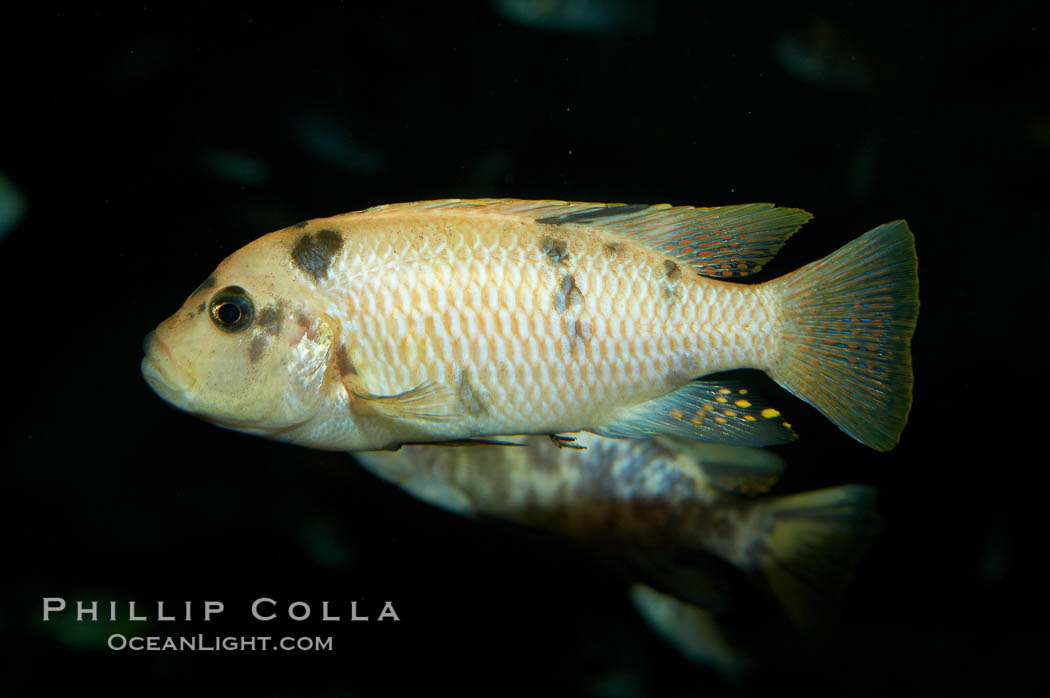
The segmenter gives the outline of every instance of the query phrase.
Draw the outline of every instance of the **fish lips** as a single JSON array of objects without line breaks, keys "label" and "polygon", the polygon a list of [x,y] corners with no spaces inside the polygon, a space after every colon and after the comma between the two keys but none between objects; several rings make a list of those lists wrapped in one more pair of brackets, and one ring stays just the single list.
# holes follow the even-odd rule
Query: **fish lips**
[{"label": "fish lips", "polygon": [[218,415],[208,410],[195,399],[196,378],[179,364],[168,345],[153,331],[146,336],[143,343],[144,357],[141,362],[140,367],[143,377],[152,390],[168,403],[183,411],[226,429],[241,431],[266,437],[275,438],[283,432],[300,427],[309,420],[274,427],[270,426],[260,426],[252,422],[234,419]]},{"label": "fish lips", "polygon": [[185,410],[191,402],[188,392],[195,382],[186,372],[180,369],[169,348],[153,331],[146,336],[143,343],[144,357],[140,366],[141,372],[148,385],[165,400]]}]

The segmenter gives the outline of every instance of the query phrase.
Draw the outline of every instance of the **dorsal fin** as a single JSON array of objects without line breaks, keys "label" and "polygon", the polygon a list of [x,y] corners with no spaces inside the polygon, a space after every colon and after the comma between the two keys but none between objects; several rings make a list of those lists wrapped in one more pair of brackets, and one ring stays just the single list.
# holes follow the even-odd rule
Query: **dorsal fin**
[{"label": "dorsal fin", "polygon": [[580,225],[603,230],[613,236],[631,240],[655,250],[684,265],[691,266],[701,275],[718,278],[743,277],[757,272],[776,254],[787,239],[813,216],[802,209],[781,208],[765,203],[699,208],[689,206],[609,204],[555,201],[533,201],[510,199],[447,199],[379,206],[368,209],[359,215],[389,215],[410,210],[443,211],[454,210],[482,215],[503,215],[527,218],[545,225]]}]

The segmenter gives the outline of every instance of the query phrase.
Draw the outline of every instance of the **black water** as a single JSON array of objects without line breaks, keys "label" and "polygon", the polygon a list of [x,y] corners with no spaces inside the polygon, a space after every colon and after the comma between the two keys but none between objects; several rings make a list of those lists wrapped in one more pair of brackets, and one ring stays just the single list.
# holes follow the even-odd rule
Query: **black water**
[{"label": "black water", "polygon": [[[127,10],[51,9],[5,19],[0,117],[0,168],[9,198],[1,198],[0,293],[3,300],[5,587],[0,627],[16,666],[43,694],[94,685],[115,693],[214,692],[231,680],[240,695],[334,696],[451,688],[469,694],[522,692],[604,696],[733,695],[787,688],[839,695],[883,695],[892,690],[1014,692],[1043,654],[1040,503],[1042,391],[1033,383],[1044,353],[1036,329],[1044,261],[1036,248],[1050,220],[1044,184],[1050,159],[1050,118],[1045,89],[1047,24],[1022,10],[993,6],[886,10],[841,3],[729,9],[724,3],[622,2],[530,15],[532,3],[325,5],[237,11],[146,5]],[[766,279],[818,258],[879,223],[906,217],[918,240],[922,309],[914,343],[915,403],[901,446],[886,455],[863,448],[785,393],[776,396],[803,439],[780,450],[789,463],[785,492],[857,481],[878,486],[885,530],[858,572],[839,628],[805,660],[764,658],[751,684],[736,687],[680,658],[644,627],[627,602],[624,583],[599,563],[560,544],[439,513],[370,478],[346,456],[272,444],[198,422],[161,403],[139,376],[142,337],[175,309],[222,258],[258,235],[296,221],[394,201],[478,196],[711,205],[763,201],[805,208],[817,215],[764,273]],[[39,621],[45,596],[75,601],[136,601],[153,617],[158,599],[199,619],[206,599],[226,603],[218,620],[154,623],[145,634],[333,636],[329,652],[154,652],[105,649],[110,624]],[[260,597],[312,605],[309,621],[254,621],[248,607]],[[384,600],[392,600],[401,622],[349,623],[351,600],[374,619]],[[326,599],[343,622],[315,622]]]}]

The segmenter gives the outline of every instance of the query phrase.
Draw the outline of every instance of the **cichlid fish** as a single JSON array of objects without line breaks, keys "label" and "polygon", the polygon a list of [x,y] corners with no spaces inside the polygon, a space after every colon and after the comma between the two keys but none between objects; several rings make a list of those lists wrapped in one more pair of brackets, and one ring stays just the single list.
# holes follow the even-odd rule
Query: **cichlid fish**
[{"label": "cichlid fish", "polygon": [[173,405],[225,427],[323,449],[368,450],[514,434],[560,434],[584,430],[605,436],[643,438],[661,434],[759,447],[796,438],[787,420],[742,384],[697,378],[728,369],[757,368],[818,409],[854,438],[879,450],[893,448],[908,418],[912,380],[909,345],[918,310],[914,241],[904,220],[882,225],[821,260],[765,284],[730,283],[759,270],[811,215],[801,210],[754,204],[708,208],[506,200],[444,200],[383,206],[303,223],[266,235],[229,256],[175,313],[146,338],[142,373],[152,388]]},{"label": "cichlid fish", "polygon": [[357,452],[356,459],[371,472],[429,503],[465,516],[505,520],[571,539],[588,550],[627,567],[628,573],[684,602],[715,612],[726,612],[747,599],[737,577],[747,577],[776,600],[799,629],[819,626],[834,609],[835,601],[877,529],[874,489],[859,484],[775,497],[767,494],[784,469],[781,459],[771,451],[662,437],[655,439],[623,440],[581,433],[582,451],[559,448],[544,436],[524,436],[524,448],[407,446],[398,451]]}]

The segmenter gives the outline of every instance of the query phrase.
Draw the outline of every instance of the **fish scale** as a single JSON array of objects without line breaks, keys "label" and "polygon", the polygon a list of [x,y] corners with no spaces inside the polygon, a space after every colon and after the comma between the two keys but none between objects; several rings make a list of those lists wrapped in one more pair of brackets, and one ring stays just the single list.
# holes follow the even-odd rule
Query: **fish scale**
[{"label": "fish scale", "polygon": [[[747,286],[704,287],[713,283],[689,272],[675,285],[682,298],[672,303],[663,298],[662,259],[657,255],[631,251],[610,261],[599,239],[576,238],[566,241],[567,258],[554,265],[541,253],[541,240],[550,230],[509,229],[507,225],[461,225],[451,236],[426,220],[395,223],[354,239],[342,263],[332,270],[333,291],[348,298],[344,315],[377,317],[368,327],[374,331],[355,336],[355,322],[344,326],[343,338],[373,393],[396,394],[429,382],[455,386],[465,365],[470,367],[479,388],[495,398],[483,419],[468,414],[476,434],[499,433],[515,423],[543,431],[572,418],[601,416],[595,405],[606,405],[612,395],[633,394],[648,398],[668,391],[668,375],[679,377],[675,388],[694,377],[726,368],[757,364],[764,339],[750,328],[755,315],[768,319],[768,300]],[[583,297],[578,309],[559,313],[552,300],[560,278],[570,274]],[[578,320],[587,323],[589,339],[572,338],[566,329]],[[507,356],[520,370],[498,371]],[[390,278],[376,269],[399,269],[392,288]],[[501,314],[510,321],[499,323],[485,321]],[[342,286],[340,276],[355,282]],[[624,318],[642,318],[628,325]]]},{"label": "fish scale", "polygon": [[728,369],[757,368],[823,412],[853,437],[881,450],[894,446],[907,419],[911,396],[910,342],[918,309],[914,242],[903,220],[880,226],[824,259],[762,285],[734,283],[761,268],[811,215],[798,209],[752,204],[708,208],[506,200],[443,200],[391,205],[306,222],[266,235],[231,255],[147,341],[142,373],[158,393],[178,406],[225,426],[320,448],[355,450],[526,433],[553,434],[586,430],[605,436],[637,438],[663,435],[750,445],[778,444],[796,438],[787,419],[744,384],[704,376]]}]

